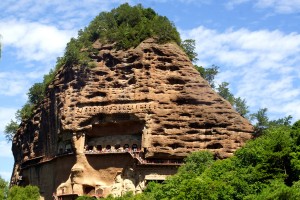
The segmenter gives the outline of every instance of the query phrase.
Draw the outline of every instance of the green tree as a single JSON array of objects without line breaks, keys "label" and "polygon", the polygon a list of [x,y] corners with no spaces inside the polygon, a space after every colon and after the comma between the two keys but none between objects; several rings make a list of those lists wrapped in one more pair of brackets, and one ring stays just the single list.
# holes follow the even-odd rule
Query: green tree
[{"label": "green tree", "polygon": [[103,43],[116,43],[115,47],[119,49],[127,49],[131,47],[135,47],[141,43],[144,40],[151,37],[156,38],[158,42],[163,43],[173,41],[180,45],[181,41],[179,34],[175,27],[173,23],[169,21],[166,17],[160,16],[153,10],[150,8],[143,8],[140,4],[135,6],[130,6],[127,2],[114,9],[110,12],[102,12],[91,22],[89,26],[82,31],[80,31],[78,39],[79,43],[88,48],[92,43],[98,39]]},{"label": "green tree", "polygon": [[18,129],[19,125],[16,121],[11,120],[10,123],[5,126],[5,130],[4,131],[5,137],[8,142],[11,142]]},{"label": "green tree", "polygon": [[28,98],[30,103],[35,104],[39,103],[43,98],[44,96],[45,89],[45,85],[42,83],[35,83],[29,90],[28,94],[27,92]]},{"label": "green tree", "polygon": [[[50,83],[54,80],[55,74],[59,67],[60,66],[61,66],[63,65],[59,62],[63,62],[65,61],[57,61],[59,65],[57,65],[57,70],[50,69],[49,73],[45,75],[44,74],[43,80],[44,88],[46,91],[46,89]],[[60,58],[58,58],[58,60],[62,59]],[[46,92],[44,91],[43,91],[44,94]]]},{"label": "green tree", "polygon": [[256,121],[255,128],[255,132],[257,136],[261,135],[266,128],[268,127],[269,119],[267,115],[267,108],[261,108],[263,109],[259,109],[257,112],[250,115],[251,120],[255,120]]},{"label": "green tree", "polygon": [[215,83],[214,81],[215,77],[219,72],[219,67],[214,65],[212,65],[212,66],[208,68],[203,68],[205,67],[195,65],[195,67],[200,74],[204,79],[208,81],[208,82],[212,88],[215,88]]},{"label": "green tree", "polygon": [[198,55],[195,50],[196,46],[195,44],[195,40],[191,39],[188,39],[184,40],[181,44],[181,46],[189,58],[191,62],[195,62],[199,59],[197,57]]},{"label": "green tree", "polygon": [[271,181],[270,185],[266,187],[258,194],[253,194],[245,197],[244,199],[247,200],[291,200],[300,199],[300,188],[294,187],[288,187],[283,181],[279,180],[275,180]]},{"label": "green tree", "polygon": [[202,174],[205,169],[213,164],[214,160],[213,154],[209,151],[200,151],[198,152],[194,152],[184,159],[185,163],[185,165],[181,166],[179,169],[179,173],[186,173],[194,175],[198,175]]},{"label": "green tree", "polygon": [[216,89],[219,95],[221,96],[229,102],[238,113],[242,116],[246,118],[248,118],[249,108],[246,103],[246,100],[239,97],[236,98],[230,91],[229,87],[229,83],[225,82],[222,82]]},{"label": "green tree", "polygon": [[268,109],[266,108],[261,108],[255,113],[250,114],[250,119],[255,123],[254,128],[255,126],[255,136],[259,136],[263,134],[265,129],[278,126],[291,126],[291,122],[292,116],[289,115],[289,116],[275,120],[269,120],[267,113]]},{"label": "green tree", "polygon": [[234,103],[233,105],[236,111],[242,116],[246,118],[248,118],[249,108],[246,103],[246,100],[241,98],[242,97],[237,97],[239,98],[234,98]]},{"label": "green tree", "polygon": [[7,200],[38,200],[40,199],[39,188],[37,186],[33,186],[29,185],[25,187],[15,186],[13,186],[9,191]]},{"label": "green tree", "polygon": [[15,115],[16,120],[12,120],[7,124],[6,124],[4,132],[7,142],[11,142],[19,127],[19,125],[22,120],[26,120],[30,118],[32,116],[34,107],[34,104],[27,102],[21,109],[17,110],[16,114]]},{"label": "green tree", "polygon": [[222,82],[216,89],[219,95],[223,97],[225,99],[232,105],[234,104],[234,99],[235,99],[233,94],[230,92],[229,87],[228,89],[229,83],[227,82]]},{"label": "green tree", "polygon": [[288,116],[283,118],[276,119],[278,120],[273,120],[269,121],[269,127],[278,126],[291,126],[292,115],[291,117],[291,115]]},{"label": "green tree", "polygon": [[8,184],[0,175],[0,200],[2,200],[6,199],[8,190]]},{"label": "green tree", "polygon": [[34,105],[32,103],[28,102],[20,109],[18,111],[17,109],[16,116],[17,121],[20,121],[29,119],[32,115],[34,107]]}]

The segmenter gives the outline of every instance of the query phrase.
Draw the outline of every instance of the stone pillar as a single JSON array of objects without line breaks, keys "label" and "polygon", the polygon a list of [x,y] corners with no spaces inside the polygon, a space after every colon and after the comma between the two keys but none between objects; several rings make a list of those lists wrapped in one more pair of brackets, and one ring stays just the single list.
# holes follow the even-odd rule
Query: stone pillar
[{"label": "stone pillar", "polygon": [[84,153],[85,137],[85,133],[73,133],[72,141],[73,147],[75,150],[76,154],[82,154]]}]

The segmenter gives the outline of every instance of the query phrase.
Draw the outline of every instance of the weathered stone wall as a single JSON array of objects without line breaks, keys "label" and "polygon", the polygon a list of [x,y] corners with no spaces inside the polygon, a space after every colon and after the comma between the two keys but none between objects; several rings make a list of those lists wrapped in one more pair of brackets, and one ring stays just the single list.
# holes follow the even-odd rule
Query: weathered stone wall
[{"label": "weathered stone wall", "polygon": [[[85,148],[87,140],[100,141],[107,141],[110,135],[131,135],[127,138],[136,137],[140,138],[139,147],[142,151],[142,159],[182,159],[193,151],[208,149],[216,153],[218,157],[223,158],[230,156],[250,138],[253,128],[249,122],[232,109],[231,105],[210,88],[207,82],[201,77],[187,57],[177,45],[172,43],[164,44],[156,44],[153,39],[148,39],[135,48],[125,51],[113,49],[113,45],[102,45],[96,42],[93,46],[98,53],[89,54],[97,67],[89,68],[85,66],[70,66],[62,68],[56,76],[53,84],[49,86],[46,97],[42,103],[37,107],[33,118],[21,124],[20,128],[13,141],[13,151],[16,165],[12,179],[13,184],[17,184],[19,174],[27,176],[30,184],[38,184],[47,195],[55,191],[58,195],[61,191],[81,194],[90,190],[90,186],[100,190],[104,193],[111,192],[112,187],[118,188],[121,184],[125,192],[124,185],[126,170],[133,168],[135,188],[141,183],[141,177],[145,178],[145,174],[138,176],[135,168],[137,160],[126,154],[128,158],[120,158],[116,155],[103,156],[99,157],[85,154]],[[65,162],[69,163],[67,169],[55,172],[55,179],[49,178],[53,170],[57,168]],[[73,157],[74,161],[60,159],[61,153],[70,153],[74,152]],[[49,179],[48,183],[34,181],[38,175],[38,180]],[[51,159],[56,160],[50,164],[46,164]],[[111,145],[115,145],[118,141],[112,141]],[[43,168],[49,168],[49,174]],[[166,176],[158,173],[157,176]],[[115,188],[113,193],[118,193]]]}]

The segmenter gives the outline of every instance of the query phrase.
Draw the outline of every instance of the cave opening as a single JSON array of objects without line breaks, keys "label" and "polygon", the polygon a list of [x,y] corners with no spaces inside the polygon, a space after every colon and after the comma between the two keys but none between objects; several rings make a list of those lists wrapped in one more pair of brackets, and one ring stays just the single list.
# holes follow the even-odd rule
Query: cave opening
[{"label": "cave opening", "polygon": [[93,128],[86,133],[85,142],[85,151],[90,152],[115,152],[136,151],[140,150],[142,145],[142,138],[143,130],[145,126],[145,121],[140,119],[133,114],[125,113],[117,113],[115,114],[102,114],[95,116],[91,121],[92,127]]}]

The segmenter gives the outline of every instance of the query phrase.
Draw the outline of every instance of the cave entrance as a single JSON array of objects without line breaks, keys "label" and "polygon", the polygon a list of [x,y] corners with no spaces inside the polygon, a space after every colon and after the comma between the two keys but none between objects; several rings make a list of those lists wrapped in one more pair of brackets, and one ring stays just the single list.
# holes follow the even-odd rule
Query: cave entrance
[{"label": "cave entrance", "polygon": [[72,141],[71,143],[72,139],[72,134],[70,133],[64,133],[60,135],[57,141],[57,153],[58,155],[71,153],[73,152]]},{"label": "cave entrance", "polygon": [[86,151],[109,152],[122,152],[132,150],[136,150],[141,149],[142,137],[143,130],[145,126],[145,121],[140,119],[133,114],[125,113],[119,113],[117,114],[102,114],[98,115],[91,119],[90,124],[92,124],[92,129],[86,133],[86,139],[85,143]]},{"label": "cave entrance", "polygon": [[93,137],[105,136],[110,135],[110,136],[115,135],[130,135],[141,134],[145,124],[144,120],[141,120],[136,116],[132,114],[124,113],[120,113],[122,114],[103,114],[96,116],[91,120],[92,128],[87,134],[88,136]]},{"label": "cave entrance", "polygon": [[132,150],[135,151],[139,150],[138,149],[138,145],[137,144],[133,144],[132,146]]},{"label": "cave entrance", "polygon": [[102,151],[102,145],[97,145],[97,149],[98,151]]},{"label": "cave entrance", "polygon": [[83,190],[85,195],[87,195],[91,196],[95,195],[95,188],[92,186],[87,185],[83,185]]}]

